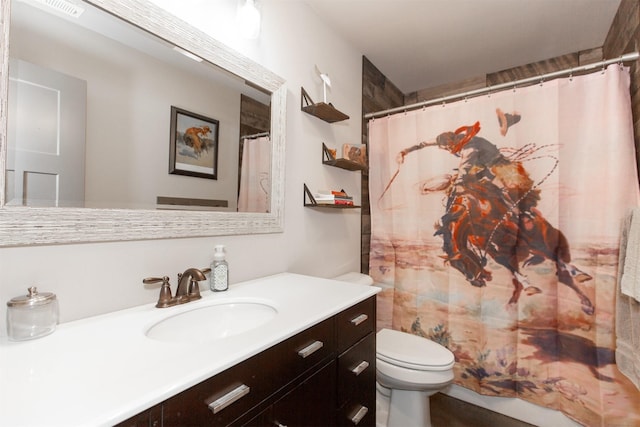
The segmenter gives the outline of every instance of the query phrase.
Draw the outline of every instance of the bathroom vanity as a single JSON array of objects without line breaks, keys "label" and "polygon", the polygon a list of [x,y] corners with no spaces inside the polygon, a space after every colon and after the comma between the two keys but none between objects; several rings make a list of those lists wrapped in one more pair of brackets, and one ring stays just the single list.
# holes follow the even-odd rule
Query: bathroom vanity
[{"label": "bathroom vanity", "polygon": [[325,320],[209,379],[118,425],[123,426],[187,426],[204,425],[307,426],[322,426],[345,425],[374,426],[375,419],[375,296],[369,298]]},{"label": "bathroom vanity", "polygon": [[[375,298],[378,288],[286,273],[234,285],[225,293],[203,292],[202,300],[161,310],[150,305],[60,325],[54,334],[37,340],[19,343],[2,341],[3,364],[0,368],[0,425],[36,425],[59,426],[104,425],[134,426],[261,425],[375,426]],[[245,305],[263,306],[275,310],[272,316],[253,325],[249,321],[241,330],[230,329],[226,335],[153,335],[148,332],[164,322],[169,324],[184,315],[206,311],[213,307],[233,307],[230,313]]]}]

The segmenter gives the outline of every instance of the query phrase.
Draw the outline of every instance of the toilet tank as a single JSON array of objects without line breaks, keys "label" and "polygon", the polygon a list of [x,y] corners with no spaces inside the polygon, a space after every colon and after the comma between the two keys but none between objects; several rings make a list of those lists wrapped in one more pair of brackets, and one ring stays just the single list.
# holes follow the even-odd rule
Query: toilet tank
[{"label": "toilet tank", "polygon": [[336,277],[333,279],[345,282],[360,284],[369,286],[373,284],[374,282],[371,276],[364,274],[356,272],[350,272]]}]

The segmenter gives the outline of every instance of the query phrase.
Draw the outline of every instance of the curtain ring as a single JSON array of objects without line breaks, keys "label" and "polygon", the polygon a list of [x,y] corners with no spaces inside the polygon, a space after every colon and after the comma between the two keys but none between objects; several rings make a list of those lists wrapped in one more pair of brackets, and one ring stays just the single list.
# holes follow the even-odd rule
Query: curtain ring
[{"label": "curtain ring", "polygon": [[570,71],[569,76],[569,80],[570,82],[573,81],[573,68],[571,68]]},{"label": "curtain ring", "polygon": [[601,74],[605,74],[605,66],[603,62],[602,67]]},{"label": "curtain ring", "polygon": [[492,93],[492,88],[491,84],[488,88],[488,95],[487,93],[488,98],[490,98],[492,94],[491,91]]},{"label": "curtain ring", "polygon": [[539,85],[542,87],[544,83],[544,78],[541,76],[540,78]]}]

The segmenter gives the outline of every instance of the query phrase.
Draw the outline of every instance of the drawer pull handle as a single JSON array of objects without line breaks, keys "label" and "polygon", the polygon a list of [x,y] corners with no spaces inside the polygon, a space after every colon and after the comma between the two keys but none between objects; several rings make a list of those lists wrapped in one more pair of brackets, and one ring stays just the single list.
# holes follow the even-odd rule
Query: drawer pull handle
[{"label": "drawer pull handle", "polygon": [[351,320],[351,323],[355,326],[357,326],[364,322],[368,319],[368,315],[365,314],[361,314]]},{"label": "drawer pull handle", "polygon": [[353,373],[357,376],[363,372],[363,371],[369,367],[369,363],[366,361],[361,361],[356,367],[352,369],[352,373]]},{"label": "drawer pull handle", "polygon": [[356,425],[364,418],[368,411],[368,408],[364,406],[361,406],[359,410],[356,413],[351,419],[352,423]]},{"label": "drawer pull handle", "polygon": [[208,404],[209,409],[215,414],[216,414],[246,395],[250,393],[250,387],[246,385],[242,384],[235,389],[226,394],[212,402]]},{"label": "drawer pull handle", "polygon": [[298,355],[303,358],[305,358],[309,356],[315,352],[323,347],[323,342],[320,341],[316,341],[304,348],[298,351]]}]

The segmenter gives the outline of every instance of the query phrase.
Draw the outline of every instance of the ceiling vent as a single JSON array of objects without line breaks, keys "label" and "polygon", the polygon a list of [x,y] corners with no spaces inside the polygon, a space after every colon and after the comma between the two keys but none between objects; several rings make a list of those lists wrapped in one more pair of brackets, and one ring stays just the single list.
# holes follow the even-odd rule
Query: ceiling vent
[{"label": "ceiling vent", "polygon": [[46,11],[52,12],[53,11],[75,18],[79,18],[82,14],[84,12],[84,8],[77,4],[64,0],[21,0],[24,2],[30,4]]}]

